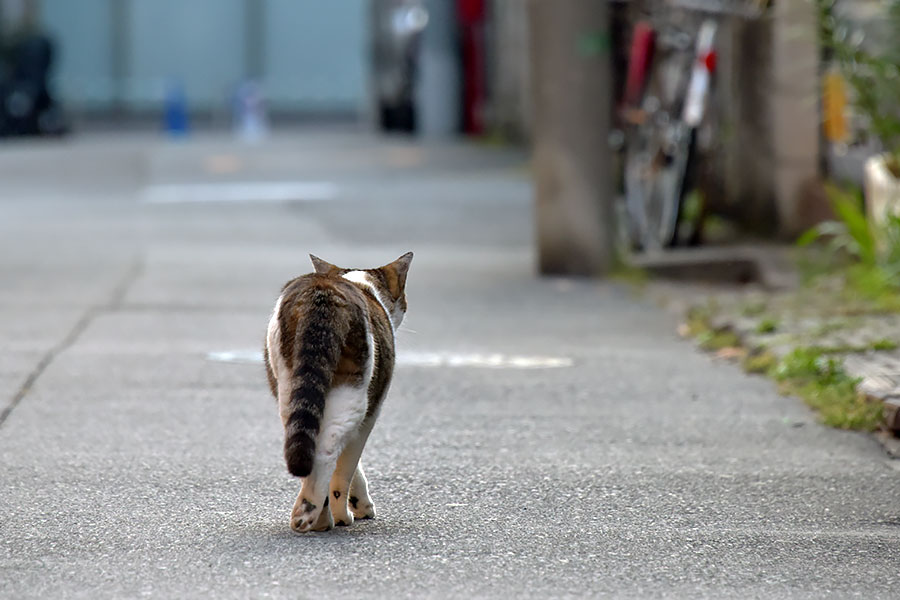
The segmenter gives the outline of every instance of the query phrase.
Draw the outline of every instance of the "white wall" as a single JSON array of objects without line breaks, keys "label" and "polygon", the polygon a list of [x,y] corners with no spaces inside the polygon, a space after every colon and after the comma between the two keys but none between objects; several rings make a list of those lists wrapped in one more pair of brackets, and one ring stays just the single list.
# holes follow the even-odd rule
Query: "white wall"
[{"label": "white wall", "polygon": [[183,82],[190,104],[195,107],[208,107],[225,103],[230,89],[240,80],[244,72],[245,33],[243,0],[129,0],[130,58],[126,83],[126,103],[139,108],[156,105],[163,100],[166,83],[173,78]]},{"label": "white wall", "polygon": [[41,4],[41,20],[56,40],[56,61],[53,76],[56,90],[63,98],[70,99],[80,105],[90,108],[108,106],[114,93],[114,82],[112,78],[112,26],[108,0],[44,0]]},{"label": "white wall", "polygon": [[[74,110],[111,108],[119,89],[125,109],[159,109],[163,100],[166,83],[174,78],[183,81],[192,108],[226,111],[228,95],[233,86],[248,75],[250,56],[260,56],[263,88],[272,107],[297,111],[362,111],[366,102],[366,86],[369,0],[330,0],[323,2],[304,0],[119,0],[41,0],[41,19],[58,43],[59,54],[54,82],[64,102]],[[262,29],[258,39],[262,48],[249,48],[257,37],[248,33],[247,8],[253,1],[261,5]],[[121,81],[114,78],[114,34],[124,34]],[[126,22],[120,25],[113,21],[117,2]]]},{"label": "white wall", "polygon": [[366,53],[368,40],[367,3],[363,0],[330,0],[326,2],[303,2],[295,0],[267,0],[265,11],[264,75],[263,82],[271,104],[283,108],[339,109],[362,110],[365,102]]}]

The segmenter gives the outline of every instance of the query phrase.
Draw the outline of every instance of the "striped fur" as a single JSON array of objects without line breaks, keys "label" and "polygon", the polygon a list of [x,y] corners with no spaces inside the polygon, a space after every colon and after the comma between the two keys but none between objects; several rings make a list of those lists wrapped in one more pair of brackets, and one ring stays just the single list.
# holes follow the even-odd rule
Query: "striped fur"
[{"label": "striped fur", "polygon": [[[284,453],[288,471],[304,480],[292,515],[291,526],[298,531],[329,529],[332,522],[350,524],[354,518],[374,517],[374,506],[368,496],[367,485],[359,463],[359,457],[390,383],[394,360],[394,333],[406,310],[405,281],[412,254],[408,253],[393,263],[377,269],[363,270],[341,269],[311,255],[316,272],[296,278],[284,286],[269,324],[264,355],[269,386],[278,401],[285,432]],[[348,509],[351,481],[356,492],[352,516]],[[323,511],[332,493],[331,511]]]},{"label": "striped fur", "polygon": [[[320,422],[325,408],[326,394],[331,389],[334,377],[348,333],[353,325],[360,326],[365,316],[358,306],[347,307],[340,295],[325,282],[311,282],[311,286],[298,295],[297,302],[306,303],[305,313],[296,329],[293,363],[295,367],[293,372],[287,419],[285,426],[285,445],[284,450],[288,471],[297,477],[305,477],[311,473],[315,451],[315,439],[319,432]],[[355,358],[361,361],[368,360],[367,348]]]}]

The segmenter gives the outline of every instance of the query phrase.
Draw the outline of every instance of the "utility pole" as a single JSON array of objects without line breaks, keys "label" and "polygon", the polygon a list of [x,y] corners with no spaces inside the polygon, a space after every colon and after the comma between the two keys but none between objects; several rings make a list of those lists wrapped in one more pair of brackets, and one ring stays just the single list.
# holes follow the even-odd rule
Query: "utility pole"
[{"label": "utility pole", "polygon": [[611,51],[607,0],[529,0],[533,105],[534,167],[536,190],[536,211],[539,269],[541,274],[600,276],[609,272],[614,262],[614,216],[611,155],[608,140],[612,88],[611,75]]}]

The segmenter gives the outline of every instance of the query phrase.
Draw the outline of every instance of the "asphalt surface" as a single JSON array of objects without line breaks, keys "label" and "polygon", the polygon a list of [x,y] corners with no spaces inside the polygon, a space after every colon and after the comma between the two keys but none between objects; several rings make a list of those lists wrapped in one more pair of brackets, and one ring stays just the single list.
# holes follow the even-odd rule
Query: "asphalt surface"
[{"label": "asphalt surface", "polygon": [[[535,277],[529,188],[521,155],[462,145],[422,146],[346,131],[286,133],[261,147],[243,147],[213,136],[175,144],[148,137],[88,136],[63,143],[0,145],[0,476],[0,597],[4,598],[656,598],[896,598],[900,583],[900,470],[868,436],[825,429],[799,401],[778,396],[771,384],[714,361],[677,339],[670,316],[613,284]],[[325,533],[295,535],[287,519],[298,488],[281,461],[280,423],[260,365],[253,361],[281,283],[309,269],[308,252],[345,266],[375,266],[409,251],[415,251],[408,288],[410,311],[398,340],[402,361],[364,458],[379,518]],[[147,202],[152,186],[249,182],[327,182],[334,197],[280,202]],[[237,362],[211,360],[215,352],[234,352]]]}]

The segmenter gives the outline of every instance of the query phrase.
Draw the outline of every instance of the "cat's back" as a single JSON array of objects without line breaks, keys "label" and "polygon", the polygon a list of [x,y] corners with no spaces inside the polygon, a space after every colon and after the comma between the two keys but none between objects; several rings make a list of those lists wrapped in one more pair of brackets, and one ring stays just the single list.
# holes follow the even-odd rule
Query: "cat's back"
[{"label": "cat's back", "polygon": [[[287,283],[283,290],[279,316],[282,354],[290,364],[293,358],[304,356],[310,360],[323,353],[332,352],[339,356],[333,378],[335,386],[344,383],[359,383],[373,374],[376,380],[374,387],[380,392],[386,391],[393,365],[394,351],[393,337],[387,312],[372,291],[339,275],[315,273],[301,276]],[[325,339],[340,343],[335,348],[326,348]],[[305,331],[313,335],[297,336],[298,331]]]},{"label": "cat's back", "polygon": [[348,281],[338,276],[313,273],[298,277],[286,283],[282,291],[278,315],[283,330],[290,336],[298,324],[313,318],[349,319],[364,316],[368,309],[368,302],[363,291]]},{"label": "cat's back", "polygon": [[292,318],[299,320],[309,317],[309,309],[326,303],[338,309],[349,309],[350,314],[361,316],[373,329],[391,331],[390,319],[386,309],[377,297],[375,292],[340,275],[312,273],[300,276],[286,283],[282,291],[280,306],[281,317],[288,320]]},{"label": "cat's back", "polygon": [[354,301],[363,301],[361,290],[342,277],[330,274],[309,273],[295,278],[287,282],[282,289],[282,305],[289,304],[295,302],[308,302],[314,297],[330,296],[334,300],[345,302]]}]

